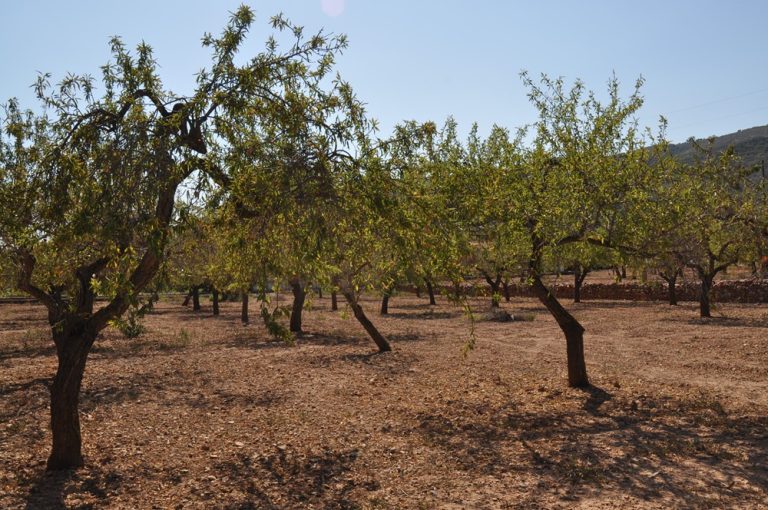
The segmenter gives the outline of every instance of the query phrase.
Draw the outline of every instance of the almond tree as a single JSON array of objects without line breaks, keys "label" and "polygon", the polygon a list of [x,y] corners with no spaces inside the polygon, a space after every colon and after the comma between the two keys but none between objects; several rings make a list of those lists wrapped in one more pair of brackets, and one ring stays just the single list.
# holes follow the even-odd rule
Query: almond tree
[{"label": "almond tree", "polygon": [[[550,251],[571,243],[590,240],[603,244],[615,244],[616,223],[630,218],[629,212],[635,204],[647,198],[645,180],[653,168],[647,164],[647,152],[632,117],[642,104],[639,80],[632,94],[625,100],[620,97],[618,81],[614,78],[608,82],[608,99],[603,103],[578,80],[569,90],[561,79],[553,80],[544,75],[537,84],[524,72],[523,79],[529,90],[529,97],[539,114],[532,147],[523,151],[522,163],[507,167],[497,206],[503,207],[511,229],[526,241],[522,247],[528,254],[528,278],[534,293],[554,318],[565,335],[569,385],[579,387],[589,385],[584,355],[583,326],[559,301],[542,281],[545,257]],[[617,218],[615,211],[626,211],[627,215]]]},{"label": "almond tree", "polygon": [[751,247],[754,233],[752,228],[754,213],[760,209],[755,207],[753,190],[754,184],[748,177],[753,170],[742,166],[731,148],[717,155],[714,150],[714,138],[703,145],[690,139],[696,150],[696,159],[691,165],[680,165],[671,179],[671,184],[662,191],[667,208],[676,211],[680,220],[674,229],[670,251],[681,265],[693,269],[700,278],[701,284],[699,299],[700,317],[711,317],[711,292],[716,275],[738,262]]},{"label": "almond tree", "polygon": [[[47,467],[52,470],[76,467],[84,464],[77,403],[88,354],[100,331],[129,307],[157,273],[165,255],[178,189],[196,184],[206,175],[218,176],[223,132],[229,122],[250,123],[297,115],[291,105],[292,90],[317,86],[318,77],[327,74],[335,53],[345,46],[345,39],[318,35],[305,39],[301,30],[279,17],[272,19],[273,28],[293,35],[295,41],[284,50],[270,37],[265,51],[239,65],[234,59],[254,19],[251,11],[244,6],[236,11],[220,37],[205,36],[202,43],[212,51],[212,66],[198,74],[193,95],[183,96],[164,90],[150,46],[142,43],[132,54],[117,37],[111,41],[113,60],[103,67],[100,93],[97,97],[97,81],[87,76],[69,76],[51,88],[47,75],[40,78],[36,88],[45,108],[40,115],[22,111],[13,100],[6,106],[0,141],[0,195],[7,213],[0,220],[0,252],[14,267],[18,287],[46,306],[59,365],[51,387],[51,424],[53,444]],[[109,298],[101,308],[93,306],[97,293]]]}]

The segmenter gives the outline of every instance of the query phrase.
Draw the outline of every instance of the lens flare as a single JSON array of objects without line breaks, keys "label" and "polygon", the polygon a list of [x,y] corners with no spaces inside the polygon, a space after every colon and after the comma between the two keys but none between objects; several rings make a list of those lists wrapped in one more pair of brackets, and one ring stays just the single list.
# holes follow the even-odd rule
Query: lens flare
[{"label": "lens flare", "polygon": [[321,8],[325,14],[332,17],[336,17],[340,15],[344,12],[345,6],[345,0],[321,0]]}]

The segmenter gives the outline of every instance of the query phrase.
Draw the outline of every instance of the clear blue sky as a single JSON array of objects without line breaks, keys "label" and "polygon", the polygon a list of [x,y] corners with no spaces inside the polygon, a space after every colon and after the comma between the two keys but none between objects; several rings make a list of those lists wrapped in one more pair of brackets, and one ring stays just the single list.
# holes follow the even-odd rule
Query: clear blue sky
[{"label": "clear blue sky", "polygon": [[[385,136],[400,119],[441,121],[454,114],[464,132],[476,120],[484,132],[495,122],[512,128],[535,120],[518,75],[520,70],[583,79],[588,87],[600,91],[614,70],[628,93],[634,80],[642,74],[647,80],[643,89],[646,102],[639,121],[654,126],[660,113],[669,118],[669,139],[681,142],[689,136],[707,136],[768,123],[768,2],[761,0],[724,1],[696,0],[637,1],[603,0],[514,1],[492,0],[255,0],[249,3],[258,15],[246,52],[257,52],[269,32],[267,18],[280,11],[311,32],[321,28],[349,35],[350,47],[338,61],[338,69],[367,104],[370,114],[379,120]],[[205,31],[217,33],[240,2],[218,0],[154,1],[62,0],[0,0],[0,101],[16,96],[27,106],[35,106],[30,88],[39,70],[53,73],[55,80],[70,72],[95,74],[109,56],[107,42],[110,35],[121,35],[131,47],[142,39],[154,47],[167,87],[182,94],[190,89],[193,74],[208,63],[208,53],[200,48],[199,39]]]}]

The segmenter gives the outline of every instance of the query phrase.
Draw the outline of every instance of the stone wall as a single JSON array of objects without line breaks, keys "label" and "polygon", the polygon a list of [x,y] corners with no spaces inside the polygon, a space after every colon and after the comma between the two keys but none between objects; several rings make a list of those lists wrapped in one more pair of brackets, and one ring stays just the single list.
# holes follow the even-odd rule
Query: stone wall
[{"label": "stone wall", "polygon": [[[581,291],[581,300],[595,299],[645,301],[668,301],[668,287],[666,283],[590,283],[584,282]],[[715,282],[712,296],[713,302],[756,303],[768,303],[768,280],[746,279],[748,280],[727,280]],[[698,301],[700,290],[700,282],[687,281],[676,285],[677,301]],[[558,283],[549,287],[558,298],[567,299],[573,299],[573,284],[563,283]],[[534,297],[530,286],[516,283],[509,286],[511,296],[524,297]],[[486,284],[477,286],[464,287],[464,291],[469,295],[486,296],[490,295],[490,289]],[[448,286],[440,287],[440,293],[453,293],[453,288]]]}]

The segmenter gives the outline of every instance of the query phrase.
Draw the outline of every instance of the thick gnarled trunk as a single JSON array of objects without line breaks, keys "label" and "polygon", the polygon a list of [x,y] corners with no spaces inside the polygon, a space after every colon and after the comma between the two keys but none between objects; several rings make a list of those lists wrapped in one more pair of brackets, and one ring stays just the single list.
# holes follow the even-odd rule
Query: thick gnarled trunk
[{"label": "thick gnarled trunk", "polygon": [[533,291],[542,304],[546,307],[558,324],[566,337],[569,387],[585,387],[590,386],[585,363],[583,338],[584,328],[559,302],[556,298],[543,283],[538,275],[533,275]]},{"label": "thick gnarled trunk", "polygon": [[48,470],[59,470],[76,468],[84,465],[78,407],[80,390],[87,358],[96,336],[95,332],[88,331],[84,321],[78,321],[74,324],[69,324],[62,327],[58,324],[52,325],[57,351],[58,367],[50,388],[50,398],[52,449],[46,465]]}]

